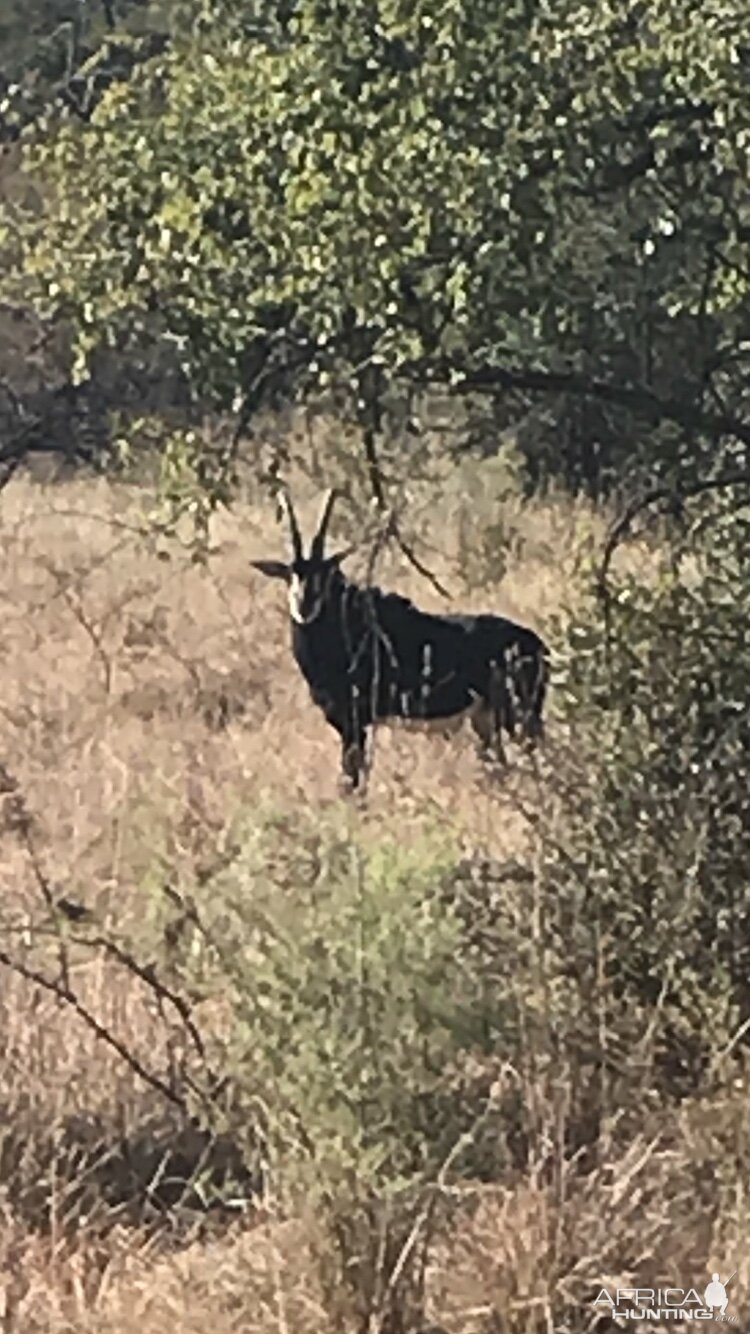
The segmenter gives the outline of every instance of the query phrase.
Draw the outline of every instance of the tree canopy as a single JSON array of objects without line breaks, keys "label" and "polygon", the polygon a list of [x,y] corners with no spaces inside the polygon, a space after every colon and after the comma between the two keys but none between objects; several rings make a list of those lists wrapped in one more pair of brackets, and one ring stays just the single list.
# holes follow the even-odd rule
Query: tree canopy
[{"label": "tree canopy", "polygon": [[744,462],[750,438],[750,45],[742,0],[659,0],[625,9],[609,0],[416,0],[299,0],[286,6],[185,2],[173,7],[161,49],[111,80],[84,119],[70,112],[41,134],[28,131],[27,168],[44,185],[35,209],[15,223],[21,251],[13,287],[46,318],[72,321],[79,380],[101,346],[123,350],[165,340],[175,351],[192,394],[207,408],[251,412],[279,389],[292,399],[345,383],[362,400],[385,382],[491,395],[501,419],[543,401],[533,466],[594,486],[638,462],[658,477]]}]

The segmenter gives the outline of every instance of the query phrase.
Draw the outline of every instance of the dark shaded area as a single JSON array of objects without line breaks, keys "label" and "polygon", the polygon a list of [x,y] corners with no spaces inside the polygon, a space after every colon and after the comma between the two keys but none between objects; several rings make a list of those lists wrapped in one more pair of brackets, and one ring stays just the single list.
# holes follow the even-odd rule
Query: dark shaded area
[{"label": "dark shaded area", "polygon": [[14,1214],[33,1228],[46,1231],[55,1215],[55,1226],[73,1226],[84,1216],[92,1226],[110,1227],[116,1222],[158,1228],[169,1222],[172,1232],[186,1231],[201,1216],[210,1216],[214,1222],[231,1223],[261,1190],[260,1177],[248,1169],[242,1151],[229,1135],[215,1134],[166,1114],[163,1110],[144,1106],[142,1120],[124,1132],[112,1121],[81,1109],[52,1130],[17,1123],[4,1135],[0,1147],[0,1178],[13,1201]]},{"label": "dark shaded area", "polygon": [[5,103],[0,114],[0,145],[13,142],[33,126],[67,111],[87,120],[104,90],[117,80],[128,78],[136,66],[166,48],[168,37],[165,15],[151,0],[103,0],[99,3],[83,3],[79,0],[7,0],[0,21],[0,102]]}]

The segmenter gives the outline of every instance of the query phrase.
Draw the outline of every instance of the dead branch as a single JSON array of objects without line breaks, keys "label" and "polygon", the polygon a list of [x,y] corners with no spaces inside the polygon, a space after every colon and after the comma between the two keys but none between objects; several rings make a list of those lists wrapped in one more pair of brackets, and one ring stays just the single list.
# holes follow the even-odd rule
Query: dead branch
[{"label": "dead branch", "polygon": [[4,949],[0,949],[0,963],[12,972],[54,996],[73,1010],[95,1037],[116,1052],[129,1069],[147,1085],[188,1116],[189,1110],[184,1098],[157,1075],[147,1069],[126,1045],[97,1019],[68,984],[48,977],[40,971],[11,956]]}]

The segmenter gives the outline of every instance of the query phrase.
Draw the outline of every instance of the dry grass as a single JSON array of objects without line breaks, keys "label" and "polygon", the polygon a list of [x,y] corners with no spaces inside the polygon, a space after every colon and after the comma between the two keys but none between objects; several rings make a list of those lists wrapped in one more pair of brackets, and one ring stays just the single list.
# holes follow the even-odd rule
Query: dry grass
[{"label": "dry grass", "polygon": [[[266,801],[290,814],[337,802],[337,740],[311,705],[289,654],[283,595],[248,568],[252,556],[281,554],[283,537],[269,508],[243,504],[217,521],[209,564],[193,564],[188,546],[145,534],[143,494],[101,482],[77,481],[45,487],[20,478],[3,493],[0,670],[0,758],[22,791],[33,825],[26,840],[10,817],[3,832],[3,934],[20,933],[45,910],[44,885],[89,907],[103,925],[137,923],[144,906],[139,890],[148,877],[191,875],[220,854],[237,818]],[[77,1119],[116,1126],[121,1136],[162,1115],[131,1071],[56,998],[3,971],[0,1165],[24,1160],[51,1205],[44,1230],[31,1230],[9,1199],[0,1198],[0,1291],[5,1283],[3,1329],[45,1334],[104,1330],[122,1334],[324,1330],[327,1320],[313,1255],[315,1222],[251,1218],[215,1235],[201,1225],[170,1251],[162,1234],[82,1222],[67,1227],[65,1180],[66,1129]],[[691,1205],[691,1163],[711,1160],[711,1137],[695,1108],[641,1128],[629,1149],[617,1142],[581,1191],[564,1175],[560,1147],[549,1147],[557,1169],[463,1195],[428,1277],[435,1326],[450,1333],[589,1327],[591,1287],[640,1274],[643,1281],[700,1282],[708,1264],[739,1270],[737,1286],[749,1283],[750,1228],[743,1191],[716,1183],[724,1209],[718,1222]],[[467,476],[415,507],[415,523],[429,542],[425,559],[465,607],[494,609],[540,627],[570,598],[570,580],[582,547],[601,531],[601,519],[568,501],[524,505]],[[399,828],[407,839],[425,817],[450,823],[464,845],[505,857],[524,855],[529,835],[516,796],[540,796],[523,773],[503,787],[482,774],[469,733],[451,741],[380,732],[364,820]],[[148,1064],[164,1053],[164,1032],[149,992],[98,956],[82,967],[76,983],[91,1010]],[[432,609],[441,599],[404,560],[388,554],[379,570],[382,579]],[[740,1128],[742,1092],[709,1114]],[[301,505],[303,520],[311,522],[315,505]]]},{"label": "dry grass", "polygon": [[[4,541],[2,671],[5,762],[18,777],[55,850],[55,876],[67,884],[106,886],[140,874],[157,843],[179,853],[197,824],[203,837],[266,792],[290,805],[330,801],[337,796],[338,743],[322,718],[312,709],[287,647],[287,621],[283,593],[249,569],[251,556],[283,551],[283,536],[270,510],[242,509],[217,521],[214,553],[204,569],[173,544],[158,551],[126,526],[142,522],[139,496],[101,483],[73,483],[46,491],[20,482],[4,495],[2,528]],[[482,792],[469,735],[455,746],[433,738],[410,739],[384,729],[379,736],[369,806],[379,819],[417,804],[454,815],[499,839],[497,792]],[[541,507],[526,520],[534,550],[497,586],[462,592],[462,605],[490,607],[540,625],[564,593],[565,564],[579,536],[573,512],[561,519],[555,507]],[[432,610],[445,604],[405,561],[388,560],[382,576]],[[429,552],[430,565],[461,595],[452,552],[447,543],[443,553]]]}]

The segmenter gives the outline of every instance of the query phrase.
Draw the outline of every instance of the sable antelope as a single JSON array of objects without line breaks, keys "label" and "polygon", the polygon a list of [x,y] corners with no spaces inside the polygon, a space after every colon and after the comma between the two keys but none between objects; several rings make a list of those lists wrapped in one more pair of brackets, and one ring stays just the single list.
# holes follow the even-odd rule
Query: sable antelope
[{"label": "sable antelope", "polygon": [[342,775],[357,789],[364,766],[368,729],[376,722],[394,720],[451,730],[468,716],[486,754],[503,757],[501,730],[514,737],[517,729],[529,744],[542,736],[542,714],[548,674],[545,644],[534,631],[494,615],[439,615],[423,612],[402,596],[349,582],[340,566],[349,550],[324,555],[326,535],[336,494],[332,489],[325,497],[317,530],[306,555],[291,499],[283,491],[280,498],[289,523],[292,561],[256,560],[250,563],[265,575],[285,580],[288,588],[293,654],[315,701],[342,740]]}]

